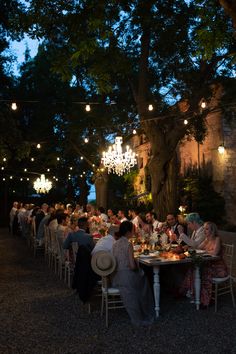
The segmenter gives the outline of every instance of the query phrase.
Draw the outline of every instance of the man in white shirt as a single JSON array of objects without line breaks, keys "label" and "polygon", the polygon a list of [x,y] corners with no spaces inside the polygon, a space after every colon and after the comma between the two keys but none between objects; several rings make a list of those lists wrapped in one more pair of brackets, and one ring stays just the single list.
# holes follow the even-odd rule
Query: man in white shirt
[{"label": "man in white shirt", "polygon": [[131,217],[131,221],[135,226],[136,231],[138,228],[139,230],[139,226],[140,220],[138,214],[138,212],[136,210],[132,209],[131,208],[128,212],[129,217]]},{"label": "man in white shirt", "polygon": [[100,239],[99,239],[91,253],[92,255],[99,251],[104,251],[111,252],[112,250],[113,245],[115,242],[115,232],[117,231],[117,227],[113,226],[112,225],[109,229],[108,234]]},{"label": "man in white shirt", "polygon": [[98,210],[98,216],[100,217],[101,221],[107,223],[108,221],[108,217],[106,213],[105,215],[105,209],[103,207],[99,207]]},{"label": "man in white shirt", "polygon": [[156,214],[153,212],[148,212],[145,217],[148,224],[152,226],[152,233],[157,234],[158,234],[158,230],[157,230],[159,226],[160,222],[156,219]]},{"label": "man in white shirt", "polygon": [[127,221],[128,220],[125,216],[125,214],[123,210],[119,210],[117,216],[121,224],[123,221]]}]

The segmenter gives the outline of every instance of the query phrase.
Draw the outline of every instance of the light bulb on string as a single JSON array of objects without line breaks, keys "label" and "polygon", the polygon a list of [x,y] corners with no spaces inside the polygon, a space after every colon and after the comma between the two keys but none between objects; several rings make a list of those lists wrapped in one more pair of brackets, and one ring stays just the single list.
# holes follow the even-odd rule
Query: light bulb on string
[{"label": "light bulb on string", "polygon": [[50,172],[50,168],[49,169],[48,167],[47,172]]},{"label": "light bulb on string", "polygon": [[83,156],[81,156],[80,159],[83,160]]},{"label": "light bulb on string", "polygon": [[24,172],[27,172],[27,168],[26,169],[25,167]]},{"label": "light bulb on string", "polygon": [[60,157],[57,157],[57,161],[60,161]]},{"label": "light bulb on string", "polygon": [[11,105],[11,109],[15,111],[16,109],[17,111],[17,105],[14,101]]},{"label": "light bulb on string", "polygon": [[136,135],[137,134],[136,129],[133,129],[133,133],[132,131],[133,135]]},{"label": "light bulb on string", "polygon": [[13,179],[13,176],[10,176],[10,179]]},{"label": "light bulb on string", "polygon": [[20,178],[20,181],[23,181],[23,178]]},{"label": "light bulb on string", "polygon": [[6,162],[7,159],[4,157],[3,160],[3,162]]},{"label": "light bulb on string", "polygon": [[37,149],[40,149],[41,148],[41,144],[39,143],[36,145]]},{"label": "light bulb on string", "polygon": [[34,160],[33,156],[31,159],[32,163]]},{"label": "light bulb on string", "polygon": [[148,110],[151,111],[153,111],[153,105],[151,104],[148,105]]},{"label": "light bulb on string", "polygon": [[221,155],[224,154],[225,150],[225,148],[223,144],[222,144],[218,146],[218,151]]},{"label": "light bulb on string", "polygon": [[207,105],[205,100],[203,98],[200,105],[201,105],[201,108],[205,109]]},{"label": "light bulb on string", "polygon": [[7,179],[4,178],[1,180],[5,181]]},{"label": "light bulb on string", "polygon": [[4,170],[4,167],[2,165],[1,170]]},{"label": "light bulb on string", "polygon": [[87,112],[90,112],[91,110],[90,104],[86,104],[85,109]]},{"label": "light bulb on string", "polygon": [[184,121],[185,126],[186,125],[188,124],[188,120],[186,118]]},{"label": "light bulb on string", "polygon": [[89,142],[89,140],[86,136],[86,138],[84,138],[84,142],[87,143]]}]

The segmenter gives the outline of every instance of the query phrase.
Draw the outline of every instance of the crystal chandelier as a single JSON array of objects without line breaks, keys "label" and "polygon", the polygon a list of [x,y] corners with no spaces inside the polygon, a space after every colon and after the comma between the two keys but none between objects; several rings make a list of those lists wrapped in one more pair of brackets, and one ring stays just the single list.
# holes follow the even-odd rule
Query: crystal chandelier
[{"label": "crystal chandelier", "polygon": [[129,146],[126,146],[126,150],[124,153],[122,150],[122,144],[123,140],[122,137],[116,137],[115,139],[115,143],[111,146],[110,146],[108,150],[103,152],[103,156],[101,160],[104,166],[108,168],[108,173],[112,173],[111,172],[115,173],[120,176],[124,174],[125,172],[129,172],[132,167],[137,163],[136,155]]},{"label": "crystal chandelier", "polygon": [[48,193],[49,191],[52,187],[52,182],[47,179],[46,179],[44,174],[43,174],[35,180],[33,186],[37,193]]}]

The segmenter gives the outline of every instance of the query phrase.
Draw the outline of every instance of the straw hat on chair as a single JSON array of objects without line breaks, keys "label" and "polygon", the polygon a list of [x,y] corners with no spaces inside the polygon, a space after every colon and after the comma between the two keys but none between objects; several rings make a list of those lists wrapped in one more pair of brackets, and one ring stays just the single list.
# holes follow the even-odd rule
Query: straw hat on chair
[{"label": "straw hat on chair", "polygon": [[93,271],[99,275],[104,277],[109,275],[109,274],[113,273],[116,267],[116,261],[114,257],[111,253],[104,251],[97,251],[92,257],[91,264]]}]

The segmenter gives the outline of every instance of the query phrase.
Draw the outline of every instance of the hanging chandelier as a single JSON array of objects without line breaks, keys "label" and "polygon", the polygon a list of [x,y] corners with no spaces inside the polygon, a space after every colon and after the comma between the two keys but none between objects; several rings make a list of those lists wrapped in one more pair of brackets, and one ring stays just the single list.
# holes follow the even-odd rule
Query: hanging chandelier
[{"label": "hanging chandelier", "polygon": [[136,155],[129,146],[126,146],[126,150],[124,153],[122,149],[122,145],[123,139],[119,136],[115,138],[115,143],[111,146],[110,146],[106,152],[104,150],[103,155],[103,156],[101,160],[104,166],[104,167],[108,168],[108,173],[114,173],[120,176],[127,172],[129,172],[132,167],[137,163]]},{"label": "hanging chandelier", "polygon": [[47,179],[46,179],[44,174],[43,174],[35,180],[33,186],[37,193],[42,193],[44,194],[49,192],[49,191],[52,187],[52,182]]}]

